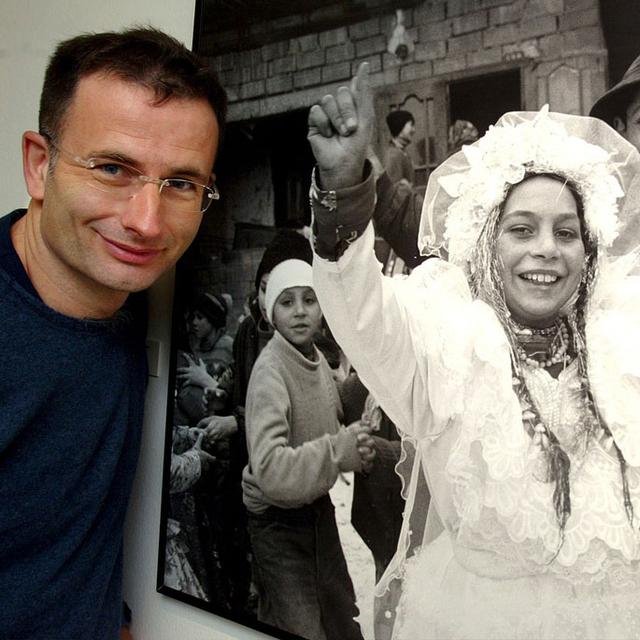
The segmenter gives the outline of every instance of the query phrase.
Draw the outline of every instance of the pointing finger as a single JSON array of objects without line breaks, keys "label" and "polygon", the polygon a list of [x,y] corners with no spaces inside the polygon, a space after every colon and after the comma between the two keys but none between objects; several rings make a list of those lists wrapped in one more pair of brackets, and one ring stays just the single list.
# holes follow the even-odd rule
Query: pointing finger
[{"label": "pointing finger", "polygon": [[355,98],[358,116],[362,124],[370,127],[374,119],[373,98],[370,85],[369,70],[369,62],[363,62],[358,68],[356,75],[352,78],[351,85],[351,92]]},{"label": "pointing finger", "polygon": [[369,79],[369,62],[364,62],[359,65],[356,75],[352,78],[350,86],[351,93],[359,100],[369,97],[371,93]]}]

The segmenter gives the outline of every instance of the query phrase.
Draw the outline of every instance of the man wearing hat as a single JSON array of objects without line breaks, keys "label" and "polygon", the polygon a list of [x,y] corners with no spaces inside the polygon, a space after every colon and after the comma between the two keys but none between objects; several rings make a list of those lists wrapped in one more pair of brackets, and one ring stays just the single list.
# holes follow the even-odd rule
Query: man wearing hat
[{"label": "man wearing hat", "polygon": [[620,82],[613,87],[597,100],[590,111],[591,116],[602,119],[613,127],[626,139],[640,151],[640,56],[638,56],[628,68]]},{"label": "man wearing hat", "polygon": [[[640,56],[638,56],[629,67],[619,82],[601,96],[593,105],[589,115],[603,120],[618,131],[627,141],[640,151]],[[635,209],[636,215],[627,215],[627,224],[625,229],[621,230],[612,250],[621,254],[632,249],[628,244],[636,235],[640,226],[640,174],[634,180],[627,188],[627,195],[625,199],[625,209]]]},{"label": "man wearing hat", "polygon": [[405,150],[412,140],[415,130],[415,119],[409,111],[403,110],[394,110],[389,113],[386,118],[387,125],[391,134],[391,139],[385,155],[384,165],[388,176],[394,184],[405,179],[412,187],[414,180],[414,167],[410,157]]}]

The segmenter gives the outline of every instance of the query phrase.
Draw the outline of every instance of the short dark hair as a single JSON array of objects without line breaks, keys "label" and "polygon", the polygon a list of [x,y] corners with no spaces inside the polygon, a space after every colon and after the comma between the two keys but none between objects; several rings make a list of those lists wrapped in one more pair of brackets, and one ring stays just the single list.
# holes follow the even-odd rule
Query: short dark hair
[{"label": "short dark hair", "polygon": [[221,138],[226,119],[227,101],[226,94],[219,81],[217,75],[204,60],[188,50],[182,43],[161,31],[150,27],[136,27],[119,32],[87,33],[62,42],[57,47],[47,66],[40,102],[39,121],[40,133],[56,140],[64,125],[64,118],[73,99],[78,82],[84,77],[96,73],[111,74],[123,80],[141,85],[153,91],[158,105],[174,97],[192,99],[203,98],[209,102],[216,116]]}]

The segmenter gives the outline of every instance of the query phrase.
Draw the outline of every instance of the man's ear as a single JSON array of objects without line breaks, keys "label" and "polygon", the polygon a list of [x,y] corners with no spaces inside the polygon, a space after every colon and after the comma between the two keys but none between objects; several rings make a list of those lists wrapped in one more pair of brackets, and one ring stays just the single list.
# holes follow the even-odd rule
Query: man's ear
[{"label": "man's ear", "polygon": [[619,116],[615,116],[612,123],[615,130],[623,136],[626,132],[626,123],[624,119]]},{"label": "man's ear", "polygon": [[43,200],[45,187],[46,177],[48,171],[50,158],[48,145],[44,137],[35,131],[27,131],[23,134],[22,144],[23,173],[28,192],[31,198],[35,200]]}]

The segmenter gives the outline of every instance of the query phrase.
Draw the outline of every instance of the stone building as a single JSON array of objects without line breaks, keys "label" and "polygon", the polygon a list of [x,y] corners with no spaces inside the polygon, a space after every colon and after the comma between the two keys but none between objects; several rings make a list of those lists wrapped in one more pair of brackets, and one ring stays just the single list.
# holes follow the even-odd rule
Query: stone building
[{"label": "stone building", "polygon": [[506,110],[535,110],[548,103],[552,110],[585,115],[597,97],[620,76],[639,50],[640,18],[636,0],[342,0],[204,0],[200,3],[195,48],[212,60],[230,97],[229,126],[219,163],[220,206],[206,220],[191,259],[206,280],[214,262],[211,286],[226,286],[240,303],[263,247],[277,227],[309,223],[307,196],[312,158],[305,135],[308,106],[350,79],[361,62],[369,61],[378,123],[373,146],[380,155],[389,138],[384,119],[390,109],[406,108],[416,117],[417,132],[410,149],[416,170],[416,184],[425,185],[430,171],[447,155],[447,127],[458,118],[472,121],[481,133]]}]

